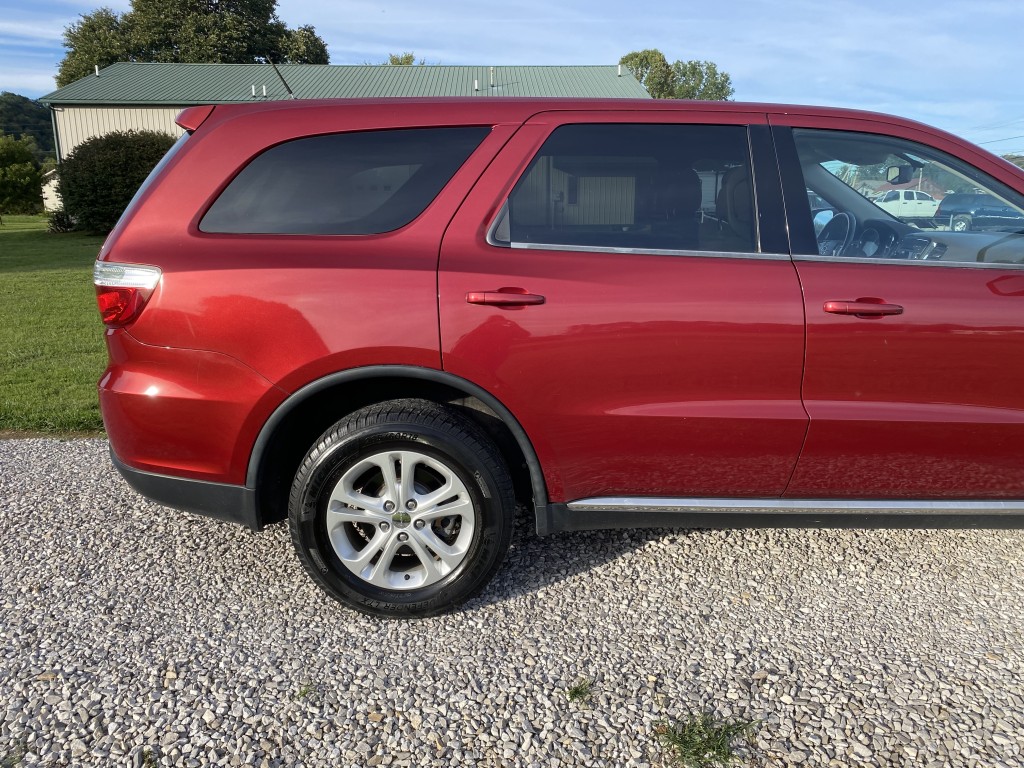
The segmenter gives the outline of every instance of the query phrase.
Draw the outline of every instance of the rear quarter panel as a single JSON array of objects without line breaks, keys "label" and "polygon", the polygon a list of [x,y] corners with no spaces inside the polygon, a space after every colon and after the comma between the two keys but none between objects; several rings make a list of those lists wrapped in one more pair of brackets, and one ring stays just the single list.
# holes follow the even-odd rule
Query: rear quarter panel
[{"label": "rear quarter panel", "polygon": [[[129,388],[113,391],[133,402],[133,414],[107,419],[116,453],[134,466],[161,464],[154,450],[191,457],[175,470],[187,475],[229,483],[244,483],[249,451],[261,426],[288,394],[330,373],[366,365],[399,364],[439,369],[436,270],[441,234],[473,182],[517,124],[498,124],[428,208],[415,221],[392,233],[360,236],[248,235],[202,233],[197,226],[211,202],[249,160],[273,144],[310,135],[377,128],[459,124],[463,116],[445,111],[424,111],[418,120],[374,105],[358,107],[326,106],[235,115],[209,118],[169,164],[163,177],[149,188],[104,245],[101,259],[160,266],[162,281],[138,321],[121,333],[143,348],[189,350],[198,358],[212,354],[250,373],[244,398],[248,409],[237,402],[212,424],[193,408],[192,398],[174,403],[152,393],[172,391],[167,374],[192,379],[181,387],[217,400],[216,390],[238,385],[212,373],[214,368],[181,363],[140,366],[136,360],[128,377],[115,360],[100,386]],[[149,449],[130,442],[139,425],[160,422],[162,449]]]}]

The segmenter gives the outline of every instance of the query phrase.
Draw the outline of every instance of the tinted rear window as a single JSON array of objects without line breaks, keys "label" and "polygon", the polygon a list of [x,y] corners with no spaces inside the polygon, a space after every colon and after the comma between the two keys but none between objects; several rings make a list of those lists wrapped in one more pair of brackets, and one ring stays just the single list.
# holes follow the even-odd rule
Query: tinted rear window
[{"label": "tinted rear window", "polygon": [[510,195],[506,215],[498,221],[491,238],[493,243],[527,248],[561,246],[599,249],[660,250],[751,253],[757,249],[747,130],[745,126],[668,124],[574,124],[557,127],[552,133]]},{"label": "tinted rear window", "polygon": [[200,230],[212,233],[290,234],[374,234],[396,230],[413,220],[426,208],[490,131],[484,127],[460,127],[456,128],[422,128],[335,134],[298,139],[270,148],[250,162],[225,189],[202,219]]}]

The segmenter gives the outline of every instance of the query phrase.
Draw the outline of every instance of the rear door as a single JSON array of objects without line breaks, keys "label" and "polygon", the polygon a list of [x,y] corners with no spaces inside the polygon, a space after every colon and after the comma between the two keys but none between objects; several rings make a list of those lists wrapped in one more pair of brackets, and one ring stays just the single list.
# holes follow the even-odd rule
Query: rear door
[{"label": "rear door", "polygon": [[[868,198],[873,173],[882,178],[887,166],[913,163],[925,181],[958,192],[986,188],[1016,211],[1024,207],[1024,197],[985,171],[951,155],[956,146],[924,144],[907,130],[860,120],[854,132],[847,121],[815,119],[786,115],[777,120],[799,127],[775,129],[786,191],[794,256],[806,300],[807,352],[803,397],[811,421],[806,444],[786,496],[801,498],[900,499],[1024,499],[1024,235],[1011,232],[952,232],[948,224],[924,231],[883,216]],[[838,213],[816,242],[808,208],[802,207],[807,187],[832,202]]]},{"label": "rear door", "polygon": [[553,501],[622,496],[779,496],[790,479],[805,431],[806,417],[798,397],[803,359],[803,309],[785,234],[778,177],[764,115],[723,112],[712,117],[670,111],[634,113],[551,112],[537,115],[523,126],[485,173],[451,223],[442,244],[439,278],[442,367],[489,390],[511,410],[533,441]]}]

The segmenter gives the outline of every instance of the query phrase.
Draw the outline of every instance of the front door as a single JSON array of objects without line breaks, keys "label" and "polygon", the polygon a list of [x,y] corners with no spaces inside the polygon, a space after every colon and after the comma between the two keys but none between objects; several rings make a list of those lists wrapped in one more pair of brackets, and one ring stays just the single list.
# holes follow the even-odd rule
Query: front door
[{"label": "front door", "polygon": [[[811,420],[806,444],[786,496],[802,498],[907,499],[1024,499],[1024,234],[1015,231],[953,232],[946,226],[919,230],[891,217],[869,200],[871,185],[893,165],[913,165],[915,185],[921,177],[933,187],[958,192],[983,187],[1017,210],[1024,208],[1024,198],[1009,187],[937,149],[889,136],[833,130],[776,130],[781,156],[795,158],[800,170],[783,175],[803,180],[787,190],[797,266],[806,301],[807,349],[804,401]],[[815,241],[809,211],[797,208],[808,187],[831,203],[837,212]]]}]

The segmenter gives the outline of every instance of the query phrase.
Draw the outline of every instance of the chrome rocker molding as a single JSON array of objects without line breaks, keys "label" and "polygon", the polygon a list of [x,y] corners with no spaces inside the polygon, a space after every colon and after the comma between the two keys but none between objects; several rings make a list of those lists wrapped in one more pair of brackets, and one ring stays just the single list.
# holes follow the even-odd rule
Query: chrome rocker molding
[{"label": "chrome rocker molding", "polygon": [[593,498],[574,501],[567,504],[549,504],[550,531],[569,531],[617,528],[665,527],[680,528],[784,527],[859,528],[1024,528],[1024,500],[969,501],[965,500],[867,500],[855,501],[783,499],[641,498]]}]

